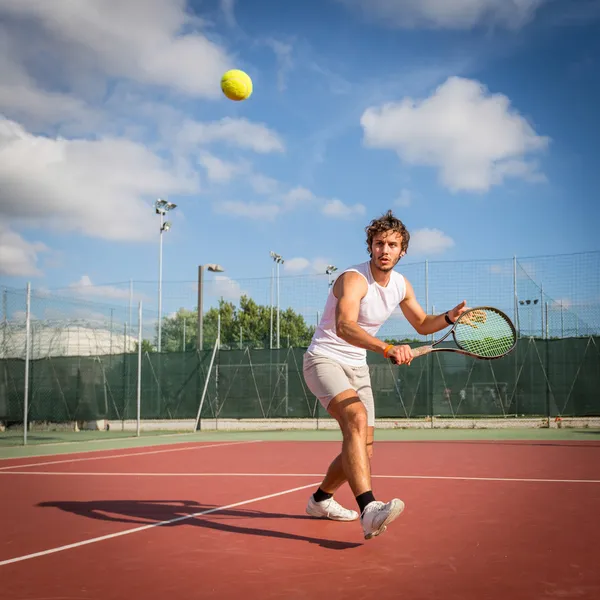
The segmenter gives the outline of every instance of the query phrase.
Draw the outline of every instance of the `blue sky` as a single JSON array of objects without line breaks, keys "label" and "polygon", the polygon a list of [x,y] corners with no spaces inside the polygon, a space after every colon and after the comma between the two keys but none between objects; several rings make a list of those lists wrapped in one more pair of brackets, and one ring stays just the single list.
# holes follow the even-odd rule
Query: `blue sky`
[{"label": "blue sky", "polygon": [[[281,276],[322,274],[327,263],[341,268],[367,259],[363,227],[391,207],[413,235],[405,262],[496,259],[600,250],[596,228],[600,224],[597,108],[600,103],[600,2],[581,0],[429,0],[315,0],[279,2],[263,0],[123,0],[110,8],[91,0],[73,10],[71,2],[0,1],[0,247],[0,283],[13,287],[33,286],[108,302],[121,301],[128,280],[155,282],[158,277],[158,221],[151,204],[161,196],[179,205],[169,218],[174,226],[164,237],[164,281],[195,281],[198,264],[217,262],[225,267],[222,283],[268,278],[272,268],[270,249],[286,258]],[[230,102],[219,92],[220,75],[231,67],[244,69],[254,80],[254,93],[245,103]],[[165,300],[165,311],[176,310],[185,300],[194,309],[194,290],[173,284],[174,293]],[[153,283],[147,283],[147,300],[154,303]]]}]

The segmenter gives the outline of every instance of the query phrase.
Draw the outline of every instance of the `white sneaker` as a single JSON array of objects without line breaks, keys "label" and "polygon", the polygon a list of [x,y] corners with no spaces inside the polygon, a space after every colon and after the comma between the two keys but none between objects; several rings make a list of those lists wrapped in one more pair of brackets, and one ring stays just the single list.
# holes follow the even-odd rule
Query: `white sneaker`
[{"label": "white sneaker", "polygon": [[320,502],[316,502],[311,494],[306,509],[306,513],[314,517],[327,518],[336,521],[355,521],[359,516],[358,512],[343,507],[332,498],[327,499]]},{"label": "white sneaker", "polygon": [[380,501],[374,501],[369,503],[365,508],[361,516],[361,522],[363,529],[365,539],[370,539],[379,535],[385,532],[387,525],[397,518],[403,512],[405,505],[400,499],[394,499],[386,504]]}]

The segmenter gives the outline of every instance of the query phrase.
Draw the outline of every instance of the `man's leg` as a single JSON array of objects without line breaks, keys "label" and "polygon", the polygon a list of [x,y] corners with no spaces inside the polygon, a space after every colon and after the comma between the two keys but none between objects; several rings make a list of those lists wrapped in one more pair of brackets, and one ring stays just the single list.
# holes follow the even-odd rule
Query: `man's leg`
[{"label": "man's leg", "polygon": [[[333,495],[347,480],[348,482],[342,463],[342,454],[340,453],[331,463],[324,479],[319,488],[328,495]],[[372,457],[373,450],[374,430],[374,426],[367,426],[367,434],[366,443],[367,455],[370,461]]]},{"label": "man's leg", "polygon": [[[328,413],[337,420],[341,430],[343,438],[341,454],[334,460],[324,481],[323,486],[329,486],[328,478],[331,474],[332,483],[338,487],[347,480],[355,496],[371,490],[371,477],[369,459],[367,451],[367,415],[365,407],[358,397],[355,390],[350,389],[339,394],[331,400],[328,406]],[[328,491],[322,486],[323,491]]]},{"label": "man's leg", "polygon": [[329,403],[328,410],[339,423],[343,436],[341,459],[342,468],[358,504],[365,539],[370,539],[386,531],[387,525],[399,516],[404,508],[404,503],[396,498],[387,503],[377,501],[373,494],[371,484],[370,459],[372,455],[373,434],[374,428],[368,425],[367,412],[365,405],[361,402],[355,392],[349,390],[337,396]]}]

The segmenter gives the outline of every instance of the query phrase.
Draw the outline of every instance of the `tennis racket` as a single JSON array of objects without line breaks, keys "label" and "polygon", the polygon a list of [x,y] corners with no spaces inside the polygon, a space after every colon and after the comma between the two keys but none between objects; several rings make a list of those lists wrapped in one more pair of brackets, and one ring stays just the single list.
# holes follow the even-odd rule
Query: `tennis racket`
[{"label": "tennis racket", "polygon": [[[509,317],[501,311],[492,307],[477,307],[468,310],[461,314],[452,327],[442,338],[429,345],[413,348],[412,353],[414,358],[433,352],[455,352],[480,359],[489,360],[501,358],[507,354],[515,347],[517,338],[515,328]],[[456,347],[439,347],[437,346],[452,334]],[[394,358],[389,359],[395,363]]]}]

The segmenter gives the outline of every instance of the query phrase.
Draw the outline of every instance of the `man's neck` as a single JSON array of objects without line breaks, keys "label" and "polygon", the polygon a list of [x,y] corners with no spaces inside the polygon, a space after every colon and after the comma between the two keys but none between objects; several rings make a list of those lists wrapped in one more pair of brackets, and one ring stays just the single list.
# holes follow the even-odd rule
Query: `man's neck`
[{"label": "man's neck", "polygon": [[383,287],[387,286],[391,278],[391,270],[386,272],[378,269],[374,262],[372,258],[369,264],[371,272],[373,278],[377,283]]}]

